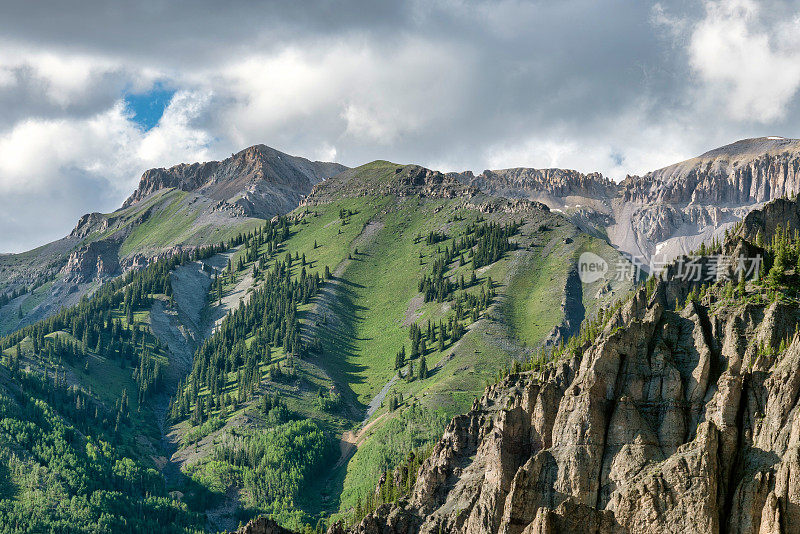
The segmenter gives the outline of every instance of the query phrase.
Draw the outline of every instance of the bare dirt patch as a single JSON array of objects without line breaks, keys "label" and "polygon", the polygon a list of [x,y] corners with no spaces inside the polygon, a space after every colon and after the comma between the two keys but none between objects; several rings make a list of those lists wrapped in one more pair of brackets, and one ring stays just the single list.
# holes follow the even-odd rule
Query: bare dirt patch
[{"label": "bare dirt patch", "polygon": [[204,324],[204,338],[208,338],[219,326],[229,312],[236,309],[242,304],[246,304],[249,300],[250,295],[249,290],[254,287],[255,281],[253,275],[252,266],[243,275],[232,290],[223,295],[222,299],[209,308],[206,320]]},{"label": "bare dirt patch", "polygon": [[340,440],[340,457],[332,470],[335,470],[347,463],[349,459],[363,442],[369,430],[385,417],[388,414],[384,413],[356,431],[349,431],[344,433]]},{"label": "bare dirt patch", "polygon": [[402,327],[408,327],[418,319],[422,314],[418,311],[424,303],[424,296],[420,294],[413,297],[409,303],[404,315],[404,319],[402,323]]}]

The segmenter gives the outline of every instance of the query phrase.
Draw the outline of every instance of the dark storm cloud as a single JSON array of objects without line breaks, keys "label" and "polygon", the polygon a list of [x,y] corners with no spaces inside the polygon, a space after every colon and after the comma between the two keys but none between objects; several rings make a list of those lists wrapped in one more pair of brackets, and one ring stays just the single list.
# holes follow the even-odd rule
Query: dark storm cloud
[{"label": "dark storm cloud", "polygon": [[[64,223],[87,211],[113,209],[125,197],[145,167],[169,165],[183,160],[223,157],[252,143],[266,143],[291,153],[353,165],[379,158],[449,169],[525,166],[560,166],[601,171],[615,178],[657,167],[739,138],[760,135],[797,136],[798,107],[795,94],[800,84],[800,47],[796,2],[743,0],[646,2],[582,0],[555,2],[442,2],[197,2],[19,2],[4,4],[0,21],[0,210],[14,202],[13,242],[9,220],[0,220],[0,249],[18,249],[65,234]],[[157,127],[144,132],[121,103],[125,93],[145,93],[159,83],[178,91]],[[92,176],[93,195],[73,195],[83,176]],[[49,226],[36,218],[44,209],[63,214]]]},{"label": "dark storm cloud", "polygon": [[247,0],[221,2],[204,0],[123,2],[81,1],[68,3],[46,2],[12,2],[4,8],[5,15],[0,22],[0,30],[5,37],[22,41],[34,40],[39,44],[76,51],[91,52],[101,50],[105,53],[148,59],[152,57],[197,65],[202,64],[210,57],[225,59],[233,52],[247,53],[254,45],[260,48],[279,46],[288,39],[310,37],[315,38],[355,29],[364,29],[376,32],[406,23],[409,11],[402,3],[386,2],[333,2],[327,1],[305,2],[255,2]]}]

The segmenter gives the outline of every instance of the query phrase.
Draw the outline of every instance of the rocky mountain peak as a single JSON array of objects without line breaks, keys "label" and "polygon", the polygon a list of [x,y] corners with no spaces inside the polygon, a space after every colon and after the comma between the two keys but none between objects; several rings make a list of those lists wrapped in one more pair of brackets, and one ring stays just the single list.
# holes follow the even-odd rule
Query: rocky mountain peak
[{"label": "rocky mountain peak", "polygon": [[724,232],[754,208],[775,199],[796,194],[800,189],[800,140],[773,136],[741,140],[706,152],[699,156],[641,175],[628,176],[618,184],[596,172],[587,174],[565,169],[537,169],[517,168],[482,172],[478,177],[469,172],[452,174],[464,183],[476,186],[486,193],[514,198],[526,198],[542,202],[570,217],[574,223],[586,231],[607,236],[613,245],[647,265],[654,260],[662,262],[696,249],[702,242],[720,238]]},{"label": "rocky mountain peak", "polygon": [[[138,187],[119,209],[110,214],[90,213],[82,216],[69,235],[27,253],[0,255],[0,283],[9,291],[41,286],[44,280],[54,280],[40,301],[23,319],[28,322],[49,316],[63,306],[76,303],[84,293],[96,287],[96,283],[116,276],[130,269],[139,269],[155,259],[210,244],[232,229],[293,211],[314,186],[347,168],[336,163],[314,161],[286,154],[265,145],[253,145],[223,160],[198,163],[183,163],[167,168],[153,168],[143,173]],[[0,325],[22,325],[17,309],[7,306],[0,313]]]},{"label": "rocky mountain peak", "polygon": [[313,185],[343,171],[347,168],[336,163],[313,161],[283,153],[265,145],[253,145],[223,160],[179,165],[168,168],[149,169],[143,174],[138,189],[123,203],[123,208],[133,205],[155,192],[167,188],[175,188],[189,192],[195,192],[211,199],[234,205],[246,216],[269,218],[279,213],[284,213],[294,208],[302,197],[310,192]]},{"label": "rocky mountain peak", "polygon": [[94,212],[82,215],[69,237],[76,238],[83,238],[87,236],[99,225],[102,227],[105,222],[107,224],[106,219],[100,212]]},{"label": "rocky mountain peak", "polygon": [[777,137],[764,137],[741,140],[709,151],[699,156],[649,173],[642,177],[628,177],[622,184],[624,201],[709,204],[730,204],[759,203],[795,193],[800,190],[800,140]]},{"label": "rocky mountain peak", "polygon": [[766,154],[800,150],[800,140],[781,137],[779,136],[770,136],[766,137],[762,137],[739,140],[729,144],[708,151],[699,156],[699,158],[706,159],[751,157]]}]

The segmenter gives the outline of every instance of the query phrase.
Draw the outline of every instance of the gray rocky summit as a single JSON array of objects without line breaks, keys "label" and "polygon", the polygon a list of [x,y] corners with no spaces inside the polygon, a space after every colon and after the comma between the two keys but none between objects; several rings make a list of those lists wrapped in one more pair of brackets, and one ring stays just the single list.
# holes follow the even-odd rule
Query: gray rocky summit
[{"label": "gray rocky summit", "polygon": [[743,140],[709,151],[697,157],[639,176],[629,176],[617,184],[597,173],[585,174],[571,170],[518,168],[484,172],[476,176],[469,172],[454,175],[466,183],[472,184],[489,193],[538,200],[565,214],[586,231],[608,236],[609,241],[623,251],[641,260],[646,266],[653,259],[667,261],[697,249],[701,243],[723,238],[723,233],[750,211],[774,199],[800,192],[800,140],[777,137],[763,137]]}]

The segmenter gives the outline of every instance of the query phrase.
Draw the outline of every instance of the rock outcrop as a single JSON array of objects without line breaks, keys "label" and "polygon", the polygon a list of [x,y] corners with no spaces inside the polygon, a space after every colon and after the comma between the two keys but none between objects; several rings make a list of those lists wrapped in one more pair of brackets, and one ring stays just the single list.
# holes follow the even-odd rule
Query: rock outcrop
[{"label": "rock outcrop", "polygon": [[477,176],[468,171],[460,175],[456,174],[452,175],[483,190],[491,190],[492,193],[513,198],[518,197],[527,198],[533,196],[539,199],[562,199],[574,197],[603,200],[614,197],[618,194],[619,186],[599,173],[584,174],[573,170],[555,168],[551,169],[512,168],[500,170],[485,170]]},{"label": "rock outcrop", "polygon": [[254,145],[222,161],[178,165],[168,168],[150,169],[143,174],[138,189],[123,203],[123,208],[133,205],[155,192],[167,187],[196,192],[214,200],[237,206],[242,215],[270,219],[273,215],[286,213],[295,208],[303,197],[309,193],[314,185],[347,169],[338,163],[312,161],[280,152],[264,145]]},{"label": "rock outcrop", "polygon": [[597,173],[583,174],[572,170],[519,168],[484,172],[477,176],[467,172],[453,175],[463,182],[478,187],[485,192],[515,198],[527,198],[545,203],[552,209],[562,211],[584,230],[607,235],[612,244],[648,265],[652,260],[667,261],[697,249],[700,243],[722,238],[724,233],[751,210],[771,200],[796,194],[800,189],[800,140],[772,137],[742,140],[708,152],[698,157],[639,176],[628,176],[618,185]]},{"label": "rock outcrop", "polygon": [[800,212],[797,200],[779,199],[766,205],[762,209],[751,212],[744,218],[740,232],[743,238],[755,243],[760,233],[763,239],[774,234],[780,225],[781,229],[793,231],[800,230]]},{"label": "rock outcrop", "polygon": [[76,250],[70,254],[62,271],[67,281],[84,282],[110,277],[118,272],[120,266],[119,261],[119,242],[114,240],[92,241]]},{"label": "rock outcrop", "polygon": [[[597,534],[685,532],[775,533],[800,532],[800,310],[796,304],[764,299],[731,299],[722,286],[715,286],[700,300],[675,309],[699,283],[676,278],[674,269],[650,291],[643,287],[608,319],[599,337],[538,371],[515,374],[488,388],[469,413],[455,418],[420,469],[415,486],[406,501],[383,505],[350,530],[355,533],[491,533],[514,534],[592,532]],[[765,252],[743,239],[757,226],[746,223],[723,244],[726,254]],[[779,223],[776,216],[800,215],[798,203],[792,202],[751,214],[750,218],[773,228]],[[759,290],[751,283],[750,294]]]},{"label": "rock outcrop", "polygon": [[400,198],[413,196],[432,198],[460,198],[469,199],[481,193],[477,187],[463,183],[454,175],[432,170],[416,165],[399,165],[384,161],[376,161],[363,166],[347,170],[324,182],[318,183],[300,205],[313,205],[327,202],[340,197],[381,196],[392,195]]},{"label": "rock outcrop", "polygon": [[286,529],[269,519],[262,517],[253,520],[229,534],[292,534],[292,531]]}]

